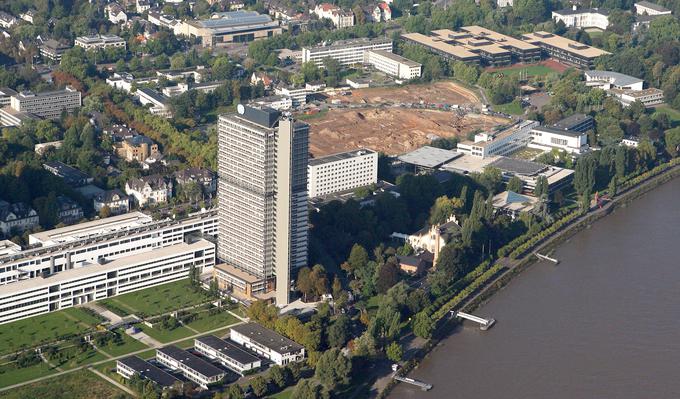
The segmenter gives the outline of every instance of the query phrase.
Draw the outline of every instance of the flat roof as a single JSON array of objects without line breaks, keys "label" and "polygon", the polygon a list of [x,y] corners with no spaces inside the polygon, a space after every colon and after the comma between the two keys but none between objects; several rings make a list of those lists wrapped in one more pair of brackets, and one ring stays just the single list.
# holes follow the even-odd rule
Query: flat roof
[{"label": "flat roof", "polygon": [[190,244],[184,242],[170,246],[163,247],[129,256],[116,259],[104,264],[90,264],[59,272],[46,277],[36,277],[3,285],[0,285],[0,296],[13,294],[31,289],[37,289],[46,286],[64,283],[74,279],[82,278],[87,275],[102,273],[114,270],[124,266],[131,266],[154,259],[158,259],[175,256],[177,253],[209,249],[214,248],[214,244],[206,240],[202,239]]},{"label": "flat roof", "polygon": [[168,99],[167,97],[155,90],[150,89],[150,88],[143,87],[136,90],[138,91],[145,94],[145,95],[158,103],[162,104],[166,102]]},{"label": "flat roof", "polygon": [[401,37],[425,46],[432,48],[460,59],[478,59],[479,55],[469,51],[464,46],[458,45],[453,45],[446,42],[440,37],[434,37],[428,36],[418,33],[408,33],[400,35]]},{"label": "flat roof", "polygon": [[553,11],[554,14],[563,15],[567,15],[590,14],[598,14],[602,15],[607,16],[609,15],[609,11],[605,9],[592,8],[588,8],[578,9],[569,8],[565,9]]},{"label": "flat roof", "polygon": [[256,356],[243,349],[242,347],[236,344],[219,338],[213,335],[209,335],[197,338],[195,340],[202,343],[232,359],[244,365],[259,361],[260,359]]},{"label": "flat roof", "polygon": [[486,167],[500,157],[496,156],[492,156],[483,158],[469,155],[464,155],[458,158],[441,166],[443,170],[444,170],[462,174],[479,173],[483,172]]},{"label": "flat roof", "polygon": [[561,120],[557,122],[552,126],[556,128],[567,130],[585,121],[594,119],[591,116],[579,113],[576,113]]},{"label": "flat roof", "polygon": [[376,54],[390,59],[394,61],[399,62],[410,67],[419,67],[423,65],[419,63],[406,58],[388,51],[382,50],[370,50],[368,51]]},{"label": "flat roof", "polygon": [[375,151],[365,148],[361,148],[356,150],[343,152],[329,155],[317,158],[309,159],[308,166],[316,166],[328,163],[335,162],[343,160],[357,157],[375,153]]},{"label": "flat roof", "polygon": [[494,167],[506,172],[528,176],[535,175],[547,168],[547,165],[520,159],[505,157],[500,157],[488,166]]},{"label": "flat roof", "polygon": [[595,70],[588,70],[583,73],[588,77],[598,80],[606,80],[610,83],[619,86],[626,86],[638,83],[644,82],[644,80],[642,79],[616,72],[611,71]]},{"label": "flat roof", "polygon": [[400,161],[422,167],[432,168],[436,168],[452,160],[462,156],[463,154],[456,151],[442,149],[430,146],[423,146],[413,151],[399,156],[398,158]]},{"label": "flat roof", "polygon": [[454,40],[456,44],[463,46],[472,52],[478,49],[493,54],[510,54],[509,50],[503,48],[494,41],[485,38],[473,37],[471,33],[467,32],[457,32],[447,29],[441,29],[437,30],[433,30],[431,33],[442,38],[445,41]]},{"label": "flat roof", "polygon": [[545,132],[553,134],[557,134],[572,137],[579,137],[587,134],[585,132],[581,132],[553,127],[547,126],[538,126],[531,129],[540,132]]},{"label": "flat roof", "polygon": [[234,11],[218,13],[213,14],[211,18],[198,20],[188,21],[186,22],[196,27],[218,31],[220,31],[241,28],[249,26],[265,25],[274,23],[278,27],[278,22],[272,20],[270,16],[266,14],[260,14],[255,11],[237,10],[239,11]]},{"label": "flat roof", "polygon": [[638,5],[655,10],[656,11],[662,12],[666,12],[670,11],[670,10],[658,4],[643,0],[638,2],[634,3],[634,5]]},{"label": "flat roof", "polygon": [[157,348],[157,352],[161,352],[174,360],[183,364],[190,368],[192,370],[208,378],[214,377],[225,374],[225,371],[219,368],[205,360],[185,350],[184,350],[172,345],[161,348]]},{"label": "flat roof", "polygon": [[523,50],[540,50],[540,47],[516,38],[493,31],[477,25],[473,25],[471,26],[466,26],[459,28],[462,30],[478,36],[484,36],[496,42],[501,45],[508,45]]},{"label": "flat roof", "polygon": [[32,98],[47,97],[65,95],[73,93],[79,93],[78,91],[69,86],[61,90],[46,91],[37,93],[35,93],[28,91],[21,92],[14,97],[21,98]]},{"label": "flat roof", "polygon": [[231,328],[231,331],[235,331],[249,338],[253,341],[274,351],[281,354],[298,352],[304,348],[303,346],[279,334],[256,323],[239,324]]},{"label": "flat roof", "polygon": [[660,94],[663,95],[663,90],[656,88],[648,88],[641,90],[624,90],[612,89],[613,92],[621,94],[635,98],[639,98],[651,95],[656,95]]},{"label": "flat roof", "polygon": [[132,212],[91,221],[54,229],[30,234],[31,241],[35,240],[44,243],[56,243],[72,241],[90,236],[138,227],[153,221],[152,217],[136,210]]},{"label": "flat roof", "polygon": [[117,361],[132,369],[141,376],[150,380],[163,387],[171,387],[177,382],[181,382],[180,380],[156,366],[134,355],[122,359],[118,359]]},{"label": "flat roof", "polygon": [[381,38],[359,38],[355,39],[339,40],[327,45],[315,46],[306,46],[302,48],[310,51],[318,51],[335,49],[350,48],[359,46],[374,45],[386,44],[388,43],[392,44],[394,42],[388,38],[383,37]]},{"label": "flat roof", "polygon": [[521,37],[531,43],[544,43],[548,45],[579,56],[587,58],[594,58],[612,53],[568,39],[558,35],[543,31],[533,33],[525,34]]},{"label": "flat roof", "polygon": [[222,263],[223,264],[218,264],[214,266],[214,268],[225,273],[237,278],[247,283],[255,283],[263,279],[228,264]]}]

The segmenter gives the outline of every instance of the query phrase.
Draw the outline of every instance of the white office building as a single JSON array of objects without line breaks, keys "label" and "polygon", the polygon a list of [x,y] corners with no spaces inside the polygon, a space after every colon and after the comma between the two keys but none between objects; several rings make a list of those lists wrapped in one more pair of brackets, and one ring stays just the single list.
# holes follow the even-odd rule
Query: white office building
[{"label": "white office building", "polygon": [[647,15],[651,16],[656,15],[670,15],[672,14],[671,10],[657,4],[647,1],[639,1],[634,4],[634,7],[636,15]]},{"label": "white office building", "polygon": [[70,112],[75,109],[81,107],[81,93],[68,85],[65,89],[47,92],[36,93],[28,92],[21,92],[11,97],[10,102],[10,107],[17,112],[32,114],[42,118],[51,119],[58,119],[64,111]]},{"label": "white office building", "polygon": [[393,43],[391,39],[384,38],[374,39],[367,39],[363,38],[336,42],[330,45],[326,45],[314,47],[303,47],[302,52],[302,62],[313,62],[318,66],[322,67],[324,58],[331,58],[337,60],[342,66],[361,64],[364,62],[364,52],[368,50],[381,50],[389,52],[393,52]]},{"label": "white office building", "polygon": [[290,363],[302,361],[305,356],[305,350],[303,346],[279,334],[256,323],[239,324],[231,328],[230,333],[230,339],[235,342],[265,357],[280,366],[284,366]]},{"label": "white office building", "polygon": [[644,80],[631,76],[623,74],[617,72],[597,70],[584,71],[587,86],[598,88],[605,90],[616,89],[624,90],[628,89],[633,90],[642,90],[644,86]]},{"label": "white office building", "polygon": [[390,51],[380,50],[369,50],[364,52],[364,63],[368,64],[380,71],[400,79],[415,79],[420,77],[422,66],[421,64],[398,55],[394,54]]},{"label": "white office building", "polygon": [[499,132],[483,132],[475,135],[474,141],[466,141],[458,143],[457,147],[457,151],[465,154],[483,158],[491,156],[503,156],[508,155],[526,146],[533,140],[529,132],[534,128],[540,125],[538,121],[520,121],[514,125]]},{"label": "white office building", "polygon": [[[46,273],[27,279],[0,286],[0,324],[122,294],[186,278],[192,266],[202,269],[213,267],[215,259],[215,247],[213,243],[203,239],[192,242],[184,242],[122,257],[109,261],[103,257],[92,263],[81,263],[79,267],[74,266],[54,274]],[[67,252],[61,256],[69,257],[71,253]]]},{"label": "white office building", "polygon": [[168,118],[172,118],[172,112],[168,104],[168,97],[156,91],[149,88],[140,88],[136,90],[135,94],[142,105],[150,105],[149,111],[153,114]]},{"label": "white office building", "polygon": [[178,370],[188,379],[194,382],[204,389],[207,389],[210,384],[214,384],[220,382],[226,375],[225,371],[187,351],[171,345],[163,348],[157,349],[156,356],[156,360],[163,365],[173,370]]},{"label": "white office building", "polygon": [[234,268],[252,275],[267,283],[263,286],[267,292],[275,289],[277,305],[285,305],[289,301],[291,269],[299,268],[307,265],[308,212],[307,207],[307,177],[309,126],[270,108],[257,108],[240,104],[237,114],[220,115],[218,127],[219,222],[218,256],[220,260]]},{"label": "white office building", "polygon": [[602,30],[606,30],[609,24],[608,15],[609,17],[609,11],[596,8],[578,9],[575,4],[571,9],[566,9],[552,12],[552,18],[556,23],[562,21],[567,28],[598,28]]},{"label": "white office building", "polygon": [[94,36],[83,36],[75,38],[75,45],[83,48],[87,50],[96,49],[117,48],[126,49],[126,44],[125,40],[118,36],[114,35],[96,35]]},{"label": "white office building", "polygon": [[344,191],[377,183],[378,165],[378,153],[368,149],[360,149],[353,151],[345,152],[309,160],[308,172],[309,190],[309,197],[314,198],[320,196]]},{"label": "white office building", "polygon": [[529,148],[534,148],[546,151],[550,151],[554,149],[577,155],[588,151],[587,136],[586,132],[580,132],[558,129],[553,127],[543,126],[538,126],[530,130],[530,135],[532,140],[528,145]]},{"label": "white office building", "polygon": [[242,347],[232,342],[223,340],[212,335],[208,335],[195,339],[194,347],[195,351],[213,360],[216,360],[226,367],[242,375],[247,371],[256,369],[261,366],[261,360],[256,356],[243,349]]}]

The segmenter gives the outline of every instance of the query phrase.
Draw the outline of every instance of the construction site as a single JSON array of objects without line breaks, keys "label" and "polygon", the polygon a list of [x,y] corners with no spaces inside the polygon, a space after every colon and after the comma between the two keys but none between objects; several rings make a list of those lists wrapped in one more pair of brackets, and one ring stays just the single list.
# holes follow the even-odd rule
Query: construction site
[{"label": "construction site", "polygon": [[331,105],[329,109],[305,120],[311,125],[310,140],[310,152],[317,157],[364,147],[391,155],[398,155],[425,145],[438,138],[460,137],[463,141],[469,132],[479,130],[487,130],[509,121],[504,118],[480,113],[481,104],[475,93],[452,82],[439,82],[427,85],[415,85],[392,88],[384,88],[353,90],[351,95],[343,95],[331,96],[327,101]]}]

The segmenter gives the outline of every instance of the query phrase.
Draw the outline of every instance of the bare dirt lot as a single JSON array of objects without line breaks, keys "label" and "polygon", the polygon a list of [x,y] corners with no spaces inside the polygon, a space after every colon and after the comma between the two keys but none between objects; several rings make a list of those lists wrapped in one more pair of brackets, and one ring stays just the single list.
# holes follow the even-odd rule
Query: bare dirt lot
[{"label": "bare dirt lot", "polygon": [[441,81],[429,84],[410,85],[399,87],[373,88],[353,90],[351,95],[347,96],[337,96],[333,98],[341,98],[343,102],[360,103],[380,103],[384,102],[395,103],[418,103],[422,101],[430,103],[456,104],[461,105],[478,104],[479,100],[474,92],[451,81]]},{"label": "bare dirt lot", "polygon": [[311,125],[310,140],[310,152],[317,157],[364,147],[394,155],[402,154],[427,144],[435,137],[448,137],[459,136],[463,138],[471,131],[477,129],[489,129],[498,124],[507,123],[506,119],[493,116],[470,114],[462,116],[454,112],[420,109],[386,108],[384,109],[371,108],[343,109],[331,110],[319,117],[306,121]]}]

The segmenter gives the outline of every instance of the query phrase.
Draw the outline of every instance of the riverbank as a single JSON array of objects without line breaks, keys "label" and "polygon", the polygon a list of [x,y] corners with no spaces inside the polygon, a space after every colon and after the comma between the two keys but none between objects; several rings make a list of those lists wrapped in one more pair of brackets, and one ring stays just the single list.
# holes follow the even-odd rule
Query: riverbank
[{"label": "riverbank", "polygon": [[[675,161],[664,170],[647,178],[638,179],[643,176],[630,179],[634,184],[619,193],[616,197],[601,208],[593,209],[588,213],[575,219],[538,243],[516,259],[502,258],[495,262],[502,263],[505,269],[492,278],[484,287],[471,294],[466,300],[459,303],[455,310],[464,310],[470,312],[485,303],[497,292],[506,286],[512,279],[520,274],[536,262],[533,252],[546,253],[584,229],[588,228],[596,221],[608,215],[618,208],[624,207],[630,202],[680,175],[680,163]],[[422,361],[428,358],[433,349],[441,345],[445,339],[455,332],[460,323],[456,320],[449,319],[440,324],[431,340],[418,353],[415,360],[406,365],[404,371],[410,371],[417,368]],[[378,397],[386,397],[397,382],[392,381],[388,384]]]}]

